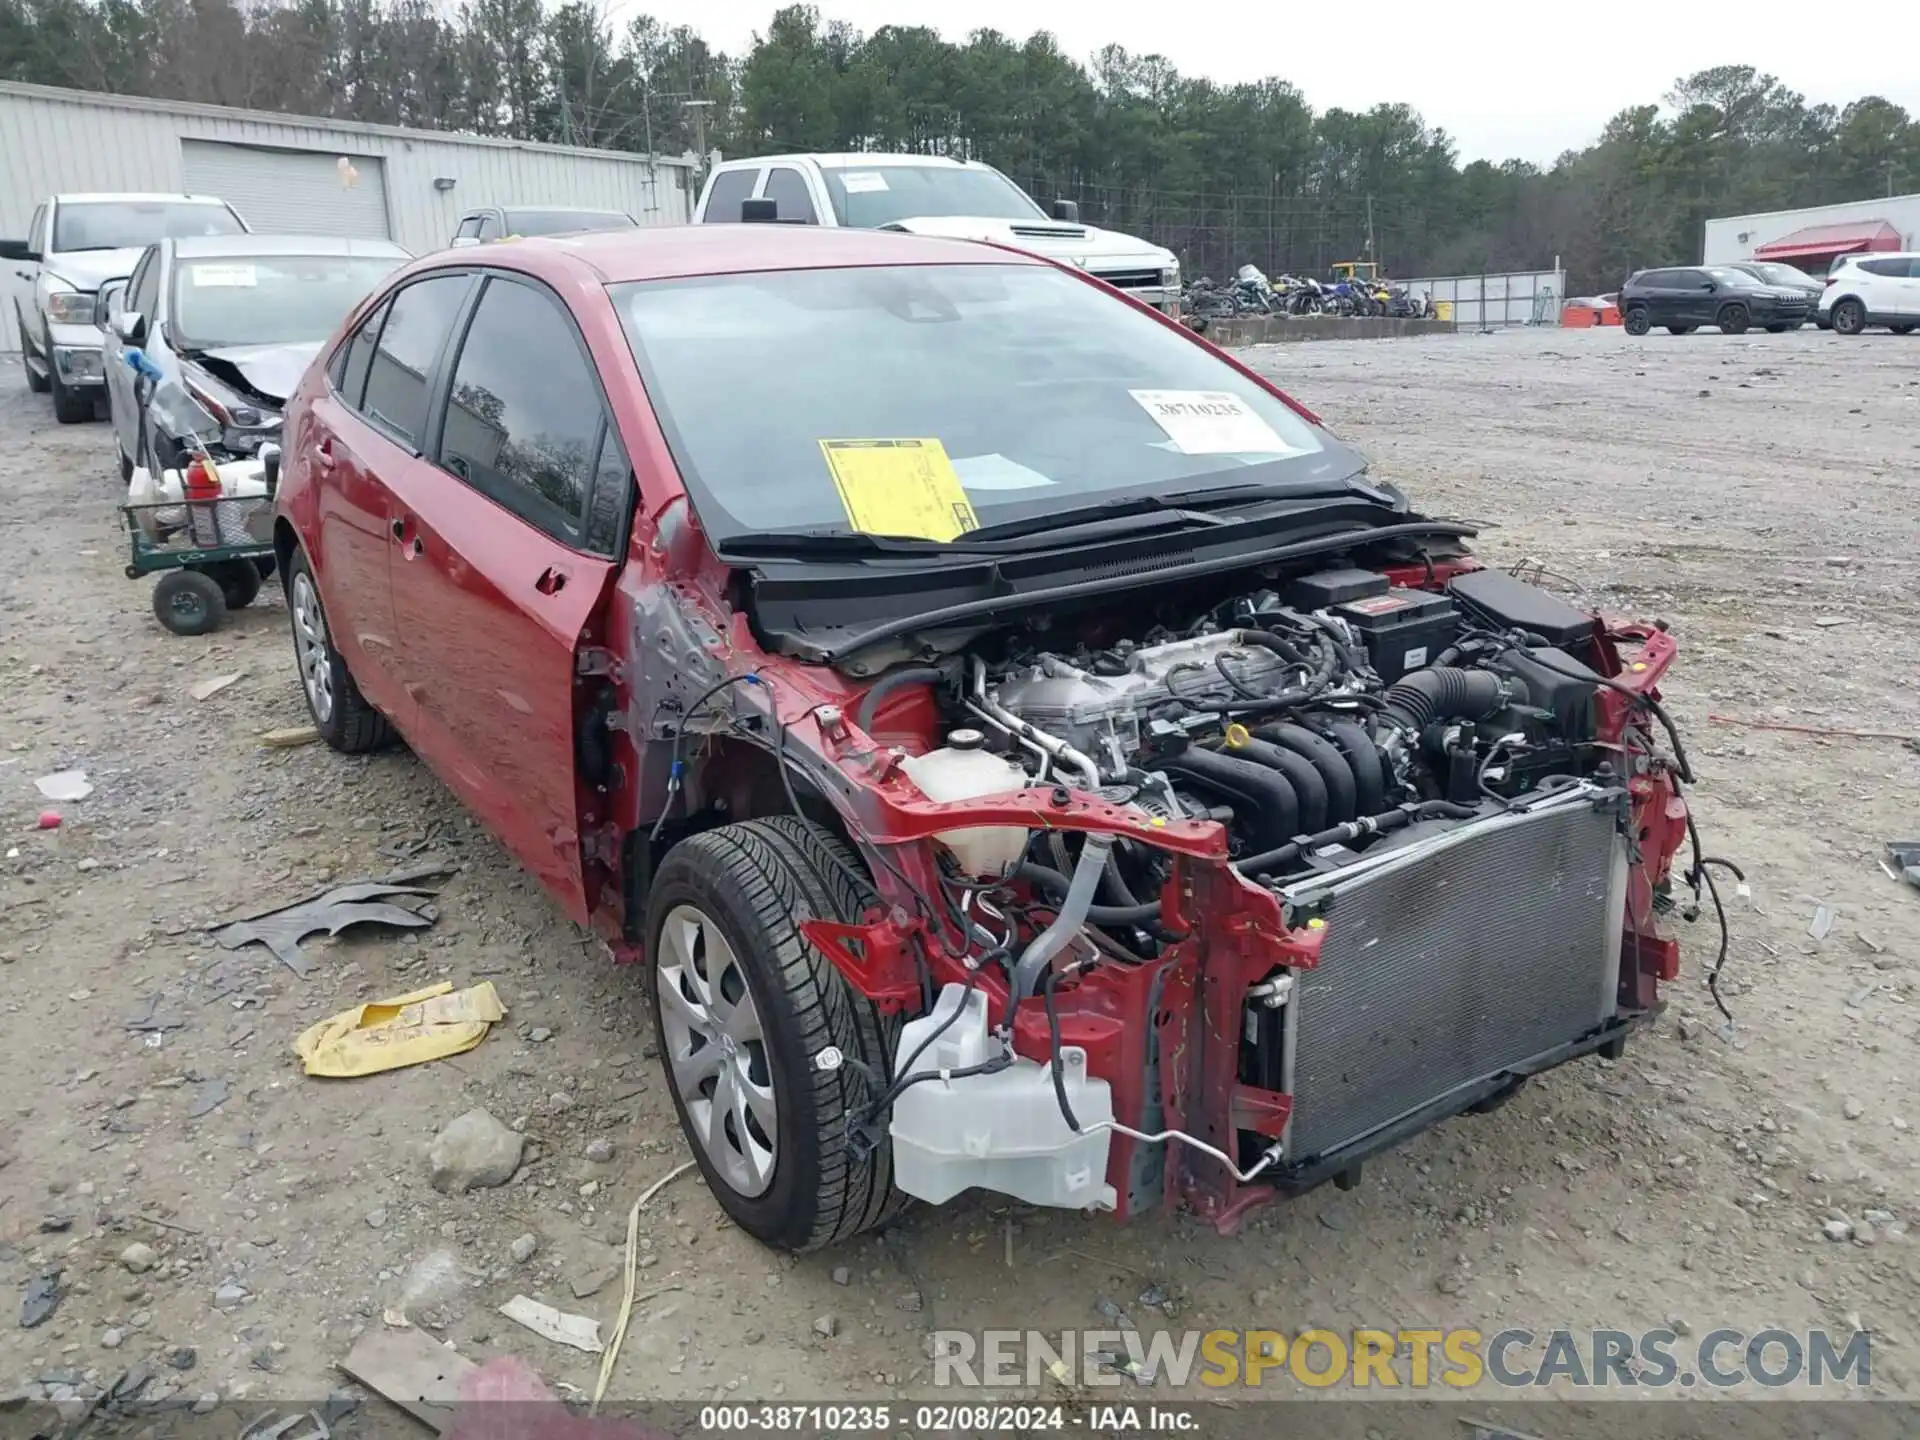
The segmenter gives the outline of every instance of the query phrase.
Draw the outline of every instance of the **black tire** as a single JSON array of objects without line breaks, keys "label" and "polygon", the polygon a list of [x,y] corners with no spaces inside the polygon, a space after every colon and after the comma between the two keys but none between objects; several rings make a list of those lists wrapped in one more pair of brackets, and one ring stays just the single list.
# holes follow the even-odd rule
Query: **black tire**
[{"label": "black tire", "polygon": [[[856,1066],[819,1070],[813,1059],[832,1046],[880,1076],[889,1074],[897,1025],[886,1021],[799,932],[808,917],[856,921],[873,897],[856,860],[841,842],[808,822],[782,817],[721,826],[691,837],[670,850],[656,873],[647,909],[648,971],[654,1002],[656,1036],[676,1112],[712,1193],[735,1223],[770,1247],[799,1252],[836,1243],[883,1223],[907,1203],[892,1184],[891,1155],[884,1141],[863,1159],[855,1156],[847,1134],[847,1113],[873,1098]],[[698,1010],[700,997],[685,979],[662,973],[670,960],[738,1005],[726,982],[733,974],[744,987],[761,1041],[727,1047],[723,1067],[734,1057],[773,1096],[774,1125],[771,1137],[754,1117],[754,1137],[772,1139],[771,1172],[757,1189],[744,1188],[714,1157],[689,1112],[689,1101],[712,1105],[719,1091],[682,1095],[662,980]],[[695,915],[701,955],[661,938],[670,921],[679,926]],[[706,939],[716,932],[733,957],[718,974],[700,972],[713,959]],[[709,1040],[686,1052],[697,1057]]]},{"label": "black tire", "polygon": [[1678,336],[1693,333],[1697,327],[1689,324],[1675,324],[1664,327],[1672,334]]},{"label": "black tire", "polygon": [[261,587],[262,576],[256,563],[250,560],[233,560],[214,563],[205,567],[205,572],[212,576],[220,586],[229,610],[245,609],[256,599]]},{"label": "black tire", "polygon": [[1636,306],[1628,308],[1623,318],[1623,327],[1628,335],[1644,336],[1651,330],[1651,320],[1648,311],[1643,307]]},{"label": "black tire", "polygon": [[54,372],[49,356],[49,381],[52,394],[55,417],[59,423],[69,425],[87,423],[93,420],[96,414],[94,398],[90,391],[65,386]]},{"label": "black tire", "polygon": [[1783,323],[1777,323],[1775,324],[1770,324],[1765,327],[1768,333],[1775,334],[1784,333],[1790,328],[1795,328]]},{"label": "black tire", "polygon": [[119,464],[120,477],[123,484],[131,484],[135,467],[134,463],[120,448],[116,437],[116,452]]},{"label": "black tire", "polygon": [[1888,327],[1893,334],[1900,335],[1907,335],[1913,333],[1916,328],[1915,324],[1902,322],[1897,324],[1893,324]]},{"label": "black tire", "polygon": [[1740,335],[1745,333],[1749,327],[1751,317],[1747,306],[1739,302],[1733,302],[1724,306],[1717,312],[1716,325],[1721,332],[1728,335]]},{"label": "black tire", "polygon": [[184,636],[204,635],[218,628],[225,618],[227,608],[221,587],[209,574],[180,568],[163,574],[155,586],[152,604],[157,618],[172,633]]},{"label": "black tire", "polygon": [[[302,686],[312,720],[323,741],[338,752],[352,754],[366,753],[384,746],[392,736],[391,722],[362,696],[345,661],[332,644],[317,585],[303,551],[296,548],[288,565],[286,584],[290,621]],[[324,705],[315,693],[318,689],[325,697]],[[309,659],[316,668],[310,673]]]},{"label": "black tire", "polygon": [[1864,305],[1858,299],[1846,298],[1835,303],[1830,310],[1831,327],[1835,333],[1846,336],[1858,335],[1866,328],[1867,316]]}]

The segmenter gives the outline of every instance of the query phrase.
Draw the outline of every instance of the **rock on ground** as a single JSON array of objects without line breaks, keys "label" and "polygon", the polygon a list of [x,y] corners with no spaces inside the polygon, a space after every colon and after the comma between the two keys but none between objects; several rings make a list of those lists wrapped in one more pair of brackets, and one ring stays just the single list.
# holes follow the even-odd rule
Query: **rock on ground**
[{"label": "rock on ground", "polygon": [[464,1193],[472,1189],[497,1187],[512,1179],[519,1166],[523,1151],[523,1137],[482,1109],[475,1108],[452,1121],[433,1140],[428,1151],[432,1187],[444,1193]]}]

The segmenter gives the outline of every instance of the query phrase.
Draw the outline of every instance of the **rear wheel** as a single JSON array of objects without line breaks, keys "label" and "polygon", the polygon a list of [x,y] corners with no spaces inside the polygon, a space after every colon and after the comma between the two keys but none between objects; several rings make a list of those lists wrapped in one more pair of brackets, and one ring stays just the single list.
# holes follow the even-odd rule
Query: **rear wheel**
[{"label": "rear wheel", "polygon": [[1724,334],[1737,335],[1745,333],[1750,323],[1750,313],[1745,303],[1733,302],[1722,307],[1716,316],[1716,325]]},{"label": "rear wheel", "polygon": [[1642,336],[1648,333],[1651,328],[1650,316],[1644,307],[1632,307],[1627,310],[1623,318],[1623,327],[1629,335]]},{"label": "rear wheel", "polygon": [[721,826],[689,838],[669,851],[655,876],[648,908],[647,948],[659,1045],[675,1107],[710,1189],[733,1222],[768,1245],[797,1252],[835,1243],[883,1222],[906,1203],[892,1185],[891,1156],[884,1141],[864,1158],[856,1154],[848,1134],[848,1117],[874,1100],[858,1066],[818,1067],[815,1059],[832,1048],[879,1076],[890,1074],[890,1043],[897,1032],[802,935],[798,926],[809,918],[855,921],[874,897],[848,848],[806,821],[783,817]]},{"label": "rear wheel", "polygon": [[1831,326],[1836,333],[1847,336],[1857,335],[1865,329],[1867,317],[1863,304],[1856,299],[1848,298],[1835,303],[1831,309]]},{"label": "rear wheel", "polygon": [[345,662],[333,646],[315,581],[303,551],[295,550],[289,565],[287,588],[291,626],[304,693],[317,731],[329,746],[343,753],[364,753],[378,748],[388,740],[392,731],[386,717],[363,698]]},{"label": "rear wheel", "polygon": [[250,560],[236,560],[213,563],[204,568],[220,586],[228,609],[233,610],[243,609],[253,603],[261,587],[262,576],[256,563]]}]

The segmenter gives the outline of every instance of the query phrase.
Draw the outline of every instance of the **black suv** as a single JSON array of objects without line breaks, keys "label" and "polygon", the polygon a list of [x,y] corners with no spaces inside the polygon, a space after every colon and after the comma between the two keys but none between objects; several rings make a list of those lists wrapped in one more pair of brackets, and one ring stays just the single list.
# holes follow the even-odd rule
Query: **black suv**
[{"label": "black suv", "polygon": [[1797,327],[1810,319],[1813,306],[1802,290],[1764,283],[1742,270],[1723,265],[1636,271],[1627,281],[1618,295],[1624,326],[1629,334],[1644,335],[1655,325],[1663,325],[1673,334],[1685,334],[1705,325],[1714,325],[1727,334],[1741,334],[1754,324],[1776,333]]}]

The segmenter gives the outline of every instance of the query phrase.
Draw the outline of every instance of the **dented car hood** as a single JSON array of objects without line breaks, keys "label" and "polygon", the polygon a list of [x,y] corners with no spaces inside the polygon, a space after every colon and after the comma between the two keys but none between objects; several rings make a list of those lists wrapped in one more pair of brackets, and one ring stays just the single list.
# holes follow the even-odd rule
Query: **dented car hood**
[{"label": "dented car hood", "polygon": [[201,363],[214,362],[212,367],[217,375],[222,368],[232,368],[248,388],[264,399],[283,402],[294,390],[321,347],[319,342],[294,344],[216,347],[195,352],[193,357]]}]

